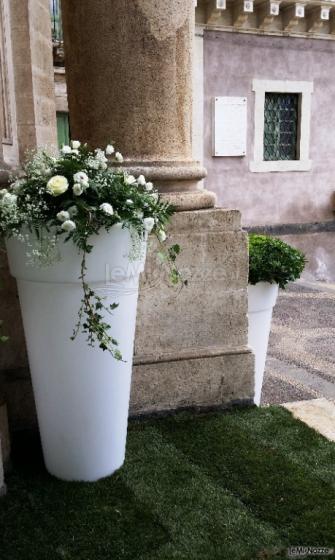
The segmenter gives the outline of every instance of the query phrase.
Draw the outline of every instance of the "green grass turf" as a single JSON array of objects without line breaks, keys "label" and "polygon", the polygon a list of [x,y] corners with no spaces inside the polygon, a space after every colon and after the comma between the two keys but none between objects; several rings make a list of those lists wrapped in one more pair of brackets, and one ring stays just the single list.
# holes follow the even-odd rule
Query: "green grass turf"
[{"label": "green grass turf", "polygon": [[126,464],[116,475],[94,484],[60,482],[45,472],[40,456],[29,440],[18,443],[13,472],[7,477],[8,495],[0,501],[0,560],[247,560],[285,557],[288,545],[335,546],[335,446],[297,420],[282,408],[271,407],[263,409],[252,408],[227,412],[196,415],[184,413],[161,419],[130,422]]}]

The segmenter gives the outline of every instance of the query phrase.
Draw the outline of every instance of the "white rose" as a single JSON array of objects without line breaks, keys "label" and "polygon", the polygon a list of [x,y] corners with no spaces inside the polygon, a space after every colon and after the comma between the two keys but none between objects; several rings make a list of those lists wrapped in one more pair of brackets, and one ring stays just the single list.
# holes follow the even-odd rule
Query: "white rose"
[{"label": "white rose", "polygon": [[149,234],[152,230],[155,224],[155,222],[154,218],[150,217],[148,217],[143,220],[145,230],[149,232]]},{"label": "white rose", "polygon": [[73,187],[73,192],[75,196],[79,196],[83,193],[84,189],[82,184],[76,183]]},{"label": "white rose", "polygon": [[0,196],[2,197],[8,193],[8,190],[4,188],[0,190]]},{"label": "white rose", "polygon": [[62,229],[67,232],[70,232],[76,229],[76,224],[71,220],[67,220],[61,225],[61,229]]},{"label": "white rose", "polygon": [[132,185],[136,183],[136,178],[132,175],[130,175],[125,178],[125,183],[128,185]]},{"label": "white rose", "polygon": [[146,185],[146,181],[144,175],[141,174],[137,179],[137,181],[138,185],[142,186]]},{"label": "white rose", "polygon": [[108,144],[105,151],[107,155],[112,155],[114,152],[115,151],[113,145],[109,144]]},{"label": "white rose", "polygon": [[166,235],[165,231],[162,228],[158,233],[158,237],[159,241],[163,242],[165,241],[167,236]]},{"label": "white rose", "polygon": [[72,154],[78,155],[79,154],[79,150],[77,149],[72,149]]},{"label": "white rose", "polygon": [[78,183],[82,184],[83,183],[88,184],[89,180],[88,176],[85,172],[81,171],[82,172],[77,172],[73,177],[74,183]]},{"label": "white rose", "polygon": [[67,191],[69,186],[68,181],[65,176],[57,175],[55,176],[54,176],[48,181],[47,186],[47,192],[52,195],[54,196],[58,196],[62,194]]},{"label": "white rose", "polygon": [[127,205],[133,205],[134,203],[131,199],[127,199],[126,202]]},{"label": "white rose", "polygon": [[113,215],[114,213],[114,211],[112,205],[108,203],[102,203],[99,208],[101,208],[99,209],[105,213],[105,214],[109,215]]},{"label": "white rose", "polygon": [[74,140],[73,140],[71,144],[72,144],[72,148],[76,150],[78,150],[79,149],[81,145],[80,141]]},{"label": "white rose", "polygon": [[120,152],[116,152],[115,154],[115,158],[118,162],[122,163],[124,160],[124,159],[121,153]]},{"label": "white rose", "polygon": [[143,211],[141,210],[137,210],[135,211],[135,215],[138,219],[142,219],[143,217]]},{"label": "white rose", "polygon": [[70,215],[68,211],[59,211],[56,216],[59,221],[64,222],[70,219]]},{"label": "white rose", "polygon": [[66,154],[70,154],[72,151],[71,147],[67,145],[65,145],[61,148],[61,152],[65,155]]},{"label": "white rose", "polygon": [[147,184],[146,182],[146,190],[148,191],[152,191],[153,187],[153,183],[152,182],[148,182]]},{"label": "white rose", "polygon": [[157,192],[155,192],[151,194],[151,197],[156,201],[158,201],[158,198],[159,196]]},{"label": "white rose", "polygon": [[99,166],[101,170],[106,170],[108,167],[107,163],[102,162],[101,161]]},{"label": "white rose", "polygon": [[95,150],[95,158],[101,163],[106,163],[108,161],[105,155],[105,152],[99,148]]}]

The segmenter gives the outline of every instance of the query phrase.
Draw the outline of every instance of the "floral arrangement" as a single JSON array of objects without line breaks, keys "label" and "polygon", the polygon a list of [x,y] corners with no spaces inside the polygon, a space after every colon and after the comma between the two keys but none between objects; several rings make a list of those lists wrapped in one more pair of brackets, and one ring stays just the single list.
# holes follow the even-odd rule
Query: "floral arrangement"
[{"label": "floral arrangement", "polygon": [[[123,156],[110,144],[104,149],[90,150],[87,145],[73,140],[70,145],[65,145],[57,156],[51,155],[44,150],[34,153],[24,167],[24,176],[15,180],[8,188],[0,190],[0,236],[7,238],[14,237],[26,244],[27,256],[31,265],[48,266],[59,259],[58,241],[73,242],[82,255],[80,278],[82,283],[83,295],[72,339],[80,332],[87,334],[88,343],[93,346],[97,342],[101,349],[110,351],[117,360],[123,359],[118,344],[109,331],[110,327],[105,321],[106,313],[112,313],[118,304],[107,306],[86,282],[86,257],[93,249],[89,239],[103,228],[108,231],[116,224],[120,227],[130,229],[135,258],[137,248],[142,246],[142,239],[151,232],[155,234],[160,244],[159,258],[168,264],[172,283],[183,282],[175,263],[180,248],[177,244],[165,249],[166,232],[165,228],[175,210],[162,200],[151,182],[147,182],[143,174],[136,178],[118,166],[123,160]],[[32,233],[38,242],[31,243]],[[110,160],[114,165],[108,166]]]}]

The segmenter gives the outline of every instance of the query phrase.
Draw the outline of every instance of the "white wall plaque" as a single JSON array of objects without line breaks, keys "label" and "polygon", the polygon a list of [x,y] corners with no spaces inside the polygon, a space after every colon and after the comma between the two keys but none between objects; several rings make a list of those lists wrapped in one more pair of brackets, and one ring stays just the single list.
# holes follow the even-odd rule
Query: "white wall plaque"
[{"label": "white wall plaque", "polygon": [[213,156],[246,156],[247,131],[247,99],[244,97],[215,97],[213,111]]}]

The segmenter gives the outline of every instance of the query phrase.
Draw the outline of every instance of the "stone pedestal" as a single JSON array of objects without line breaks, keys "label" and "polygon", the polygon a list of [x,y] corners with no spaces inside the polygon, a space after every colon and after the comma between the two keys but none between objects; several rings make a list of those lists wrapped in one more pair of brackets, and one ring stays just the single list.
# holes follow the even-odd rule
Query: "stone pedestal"
[{"label": "stone pedestal", "polygon": [[167,274],[157,263],[157,249],[155,241],[151,244],[139,299],[131,407],[131,414],[161,411],[185,407],[213,407],[237,403],[251,403],[253,395],[253,357],[247,346],[247,290],[248,266],[246,234],[241,231],[239,212],[219,209],[177,213],[169,230],[169,242],[181,244],[182,250],[179,261],[184,276],[188,278],[188,285],[182,289],[169,286]]}]

